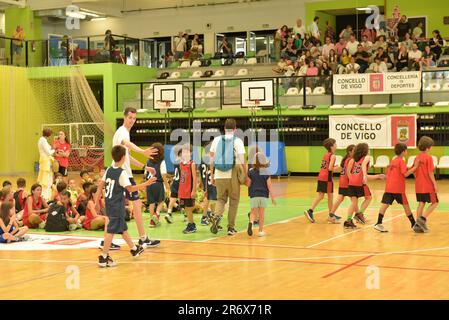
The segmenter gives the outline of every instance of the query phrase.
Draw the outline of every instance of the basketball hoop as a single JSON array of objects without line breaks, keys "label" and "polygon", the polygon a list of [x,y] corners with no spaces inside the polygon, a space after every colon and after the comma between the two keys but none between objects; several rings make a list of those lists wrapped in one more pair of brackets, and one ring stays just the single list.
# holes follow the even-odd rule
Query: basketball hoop
[{"label": "basketball hoop", "polygon": [[257,100],[246,100],[248,104],[248,108],[252,113],[256,113],[257,111],[261,110],[260,107],[260,100],[256,99]]},{"label": "basketball hoop", "polygon": [[157,100],[159,101],[156,101],[157,108],[161,114],[166,114],[171,107],[171,102],[169,101],[163,101]]}]

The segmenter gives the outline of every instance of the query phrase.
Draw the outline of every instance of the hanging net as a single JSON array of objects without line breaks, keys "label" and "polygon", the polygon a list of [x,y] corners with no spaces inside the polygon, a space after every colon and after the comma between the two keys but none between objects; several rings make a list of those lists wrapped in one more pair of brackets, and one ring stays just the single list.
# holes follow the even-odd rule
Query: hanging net
[{"label": "hanging net", "polygon": [[64,131],[71,145],[71,153],[69,159],[69,171],[90,170],[96,171],[104,166],[104,133],[109,131],[112,135],[112,128],[105,126],[103,112],[85,76],[82,73],[79,67],[52,67],[44,69],[46,73],[28,78],[35,97],[40,100],[39,104],[45,107],[44,123],[42,123],[42,128],[51,128],[54,136],[49,141],[57,140],[59,131]]}]

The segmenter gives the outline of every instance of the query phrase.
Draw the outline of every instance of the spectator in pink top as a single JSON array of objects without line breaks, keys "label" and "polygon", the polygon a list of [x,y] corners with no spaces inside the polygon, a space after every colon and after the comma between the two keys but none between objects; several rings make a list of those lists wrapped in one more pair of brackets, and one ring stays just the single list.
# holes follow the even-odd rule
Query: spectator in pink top
[{"label": "spectator in pink top", "polygon": [[60,173],[65,177],[67,176],[68,172],[67,172],[69,161],[69,157],[71,150],[71,146],[68,140],[64,131],[60,131],[58,135],[58,139],[53,142],[52,147],[55,151],[54,155],[54,159],[59,162],[59,173]]},{"label": "spectator in pink top", "polygon": [[347,48],[346,47],[346,42],[344,38],[340,38],[338,43],[335,46],[335,50],[338,56],[340,56],[342,53],[343,49]]}]

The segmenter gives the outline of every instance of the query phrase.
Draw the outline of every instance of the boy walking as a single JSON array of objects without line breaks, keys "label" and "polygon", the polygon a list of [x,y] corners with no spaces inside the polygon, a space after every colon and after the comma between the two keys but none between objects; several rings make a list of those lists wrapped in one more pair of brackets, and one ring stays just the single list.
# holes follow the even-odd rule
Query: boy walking
[{"label": "boy walking", "polygon": [[130,248],[131,256],[138,257],[144,250],[142,244],[135,245],[132,240],[127,231],[127,225],[125,219],[125,190],[129,192],[135,192],[148,186],[156,182],[156,178],[154,177],[139,185],[132,185],[128,175],[122,167],[125,160],[126,150],[123,146],[117,145],[112,148],[112,157],[114,161],[113,165],[107,169],[101,180],[97,191],[95,195],[95,203],[99,202],[104,186],[105,188],[105,195],[106,213],[109,219],[107,230],[105,236],[103,250],[98,259],[98,265],[101,267],[114,267],[116,264],[109,255],[109,252],[114,234],[121,234],[123,238]]},{"label": "boy walking", "polygon": [[[434,175],[434,167],[433,160],[429,153],[434,143],[433,139],[427,136],[422,136],[418,143],[418,149],[422,152],[415,158],[415,167],[418,162],[419,166],[415,173],[415,191],[418,204],[416,226],[412,229],[416,232],[420,232],[419,227],[425,232],[429,232],[429,230],[426,223],[428,218],[438,205],[439,201],[437,195],[438,189]],[[426,203],[430,203],[430,204],[424,212]]]}]

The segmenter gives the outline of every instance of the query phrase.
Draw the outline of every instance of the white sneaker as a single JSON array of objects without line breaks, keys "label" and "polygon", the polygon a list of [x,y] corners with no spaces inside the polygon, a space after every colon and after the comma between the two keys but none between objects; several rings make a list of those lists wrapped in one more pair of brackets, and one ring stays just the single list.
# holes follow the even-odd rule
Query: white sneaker
[{"label": "white sneaker", "polygon": [[266,233],[263,231],[259,232],[258,235],[259,237],[263,237],[266,236]]},{"label": "white sneaker", "polygon": [[374,227],[374,229],[380,232],[388,232],[383,225],[384,224],[376,224]]},{"label": "white sneaker", "polygon": [[43,221],[39,224],[38,228],[40,229],[44,229],[46,225],[46,223],[47,222]]},{"label": "white sneaker", "polygon": [[69,227],[69,231],[73,231],[77,229],[77,225],[75,224],[70,224]]}]

